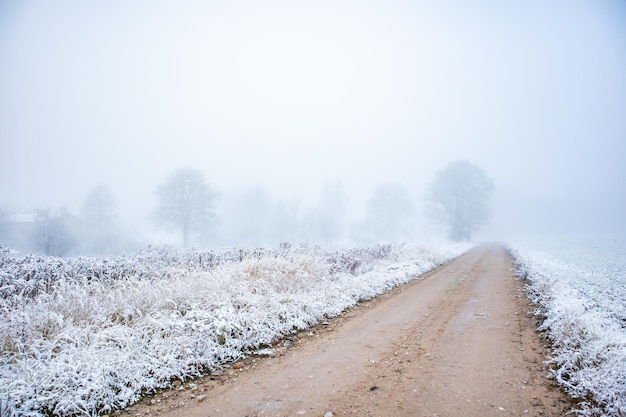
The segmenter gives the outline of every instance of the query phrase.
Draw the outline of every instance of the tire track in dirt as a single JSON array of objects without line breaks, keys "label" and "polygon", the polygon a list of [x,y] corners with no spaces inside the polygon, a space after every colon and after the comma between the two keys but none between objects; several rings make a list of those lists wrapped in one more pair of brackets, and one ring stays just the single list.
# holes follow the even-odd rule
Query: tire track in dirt
[{"label": "tire track in dirt", "polygon": [[547,353],[534,329],[534,320],[526,313],[530,309],[523,295],[520,282],[514,279],[510,257],[499,245],[482,245],[469,251],[453,261],[390,293],[354,309],[328,324],[331,331],[317,333],[315,337],[301,338],[297,346],[278,356],[255,362],[247,361],[249,371],[240,370],[230,379],[198,381],[195,394],[179,391],[158,394],[164,399],[153,406],[154,399],[127,410],[134,415],[195,416],[322,416],[326,415],[385,416],[500,416],[515,415],[538,416],[562,415],[568,407],[567,400],[552,381],[545,378],[547,370],[543,364]]}]

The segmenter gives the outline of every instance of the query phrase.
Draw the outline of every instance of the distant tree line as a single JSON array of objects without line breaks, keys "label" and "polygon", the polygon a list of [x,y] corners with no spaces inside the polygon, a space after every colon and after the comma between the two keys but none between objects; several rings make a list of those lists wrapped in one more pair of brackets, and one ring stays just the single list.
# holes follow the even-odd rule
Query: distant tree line
[{"label": "distant tree line", "polygon": [[[317,202],[305,206],[299,198],[277,199],[264,187],[257,185],[221,193],[212,188],[200,170],[183,168],[170,173],[155,190],[156,204],[153,214],[154,223],[161,229],[177,233],[183,246],[254,246],[307,243],[327,245],[349,242],[366,244],[408,242],[414,238],[415,225],[420,215],[407,188],[397,183],[384,183],[375,188],[366,203],[364,218],[350,223],[348,194],[340,182],[327,184]],[[116,225],[115,202],[111,191],[106,185],[97,185],[90,190],[83,203],[80,218],[64,210],[39,209],[31,213],[31,218],[14,221],[6,210],[0,209],[0,243],[10,247],[56,256],[63,256],[75,253],[100,255],[118,253],[137,246],[136,242]],[[476,230],[485,223],[489,216],[488,203],[494,185],[479,166],[466,161],[455,161],[437,173],[432,181],[428,197],[428,218],[440,225],[452,241],[469,241]]]},{"label": "distant tree line", "polygon": [[[155,191],[158,199],[155,217],[158,225],[170,230],[179,230],[184,247],[189,244],[192,234],[200,244],[211,241],[215,243],[250,246],[282,242],[311,242],[328,245],[348,240],[363,243],[396,243],[411,240],[418,215],[409,191],[402,184],[388,183],[377,186],[367,202],[365,219],[348,225],[348,196],[341,182],[326,185],[319,202],[305,209],[299,199],[275,200],[266,189],[259,185],[223,195],[215,191],[205,180],[202,171],[190,169],[180,169],[170,175]],[[436,175],[431,185],[429,196],[429,217],[445,229],[449,238],[455,241],[469,241],[474,233],[488,218],[488,200],[493,188],[492,183],[478,166],[466,161],[457,161],[450,164]],[[219,203],[222,209],[219,218],[217,214]]]}]

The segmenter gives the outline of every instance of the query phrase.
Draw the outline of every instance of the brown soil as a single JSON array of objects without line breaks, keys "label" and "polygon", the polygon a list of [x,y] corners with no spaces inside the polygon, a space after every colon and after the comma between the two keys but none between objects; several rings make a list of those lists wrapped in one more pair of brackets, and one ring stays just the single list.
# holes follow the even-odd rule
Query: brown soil
[{"label": "brown soil", "polygon": [[176,417],[237,416],[410,416],[562,416],[573,406],[548,375],[546,362],[549,353],[535,329],[536,324],[524,295],[521,282],[515,279],[510,258],[502,246],[482,245],[415,281],[352,309],[340,317],[284,341],[274,349],[275,355],[267,358],[249,358],[233,365],[224,372],[181,385],[177,389],[159,393],[124,411],[135,416],[147,415]]}]

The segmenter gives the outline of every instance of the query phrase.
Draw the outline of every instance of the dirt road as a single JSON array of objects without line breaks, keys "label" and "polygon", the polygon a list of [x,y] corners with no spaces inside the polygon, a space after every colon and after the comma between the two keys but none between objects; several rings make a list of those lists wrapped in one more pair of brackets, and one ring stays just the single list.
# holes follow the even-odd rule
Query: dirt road
[{"label": "dirt road", "polygon": [[127,411],[135,415],[160,415],[174,417],[243,416],[441,416],[561,416],[572,407],[552,381],[546,379],[547,369],[543,362],[547,357],[547,351],[534,331],[535,321],[528,314],[529,306],[523,295],[520,282],[514,278],[510,259],[505,250],[498,245],[483,245],[413,282],[351,310],[342,317],[294,338],[290,348],[277,349],[278,355],[261,360],[250,358],[235,365],[223,375],[216,375],[149,398]]}]

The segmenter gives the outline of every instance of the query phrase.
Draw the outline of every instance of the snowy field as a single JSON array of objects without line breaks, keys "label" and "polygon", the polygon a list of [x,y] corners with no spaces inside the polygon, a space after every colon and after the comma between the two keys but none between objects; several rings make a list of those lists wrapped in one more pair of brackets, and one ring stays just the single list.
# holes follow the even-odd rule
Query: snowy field
[{"label": "snowy field", "polygon": [[282,250],[234,250],[221,252],[183,251],[159,248],[115,258],[59,258],[15,255],[0,247],[0,416],[95,415],[124,407],[140,399],[142,394],[171,384],[174,380],[192,377],[214,370],[247,354],[266,348],[284,336],[317,323],[327,317],[335,316],[359,301],[371,298],[406,282],[469,249],[468,245],[430,245],[385,246],[339,250],[297,248]]},{"label": "snowy field", "polygon": [[590,416],[626,416],[626,240],[590,240],[584,242],[556,240],[511,245],[518,264],[520,274],[527,279],[531,299],[541,307],[537,313],[544,319],[540,329],[544,329],[553,343],[553,361],[557,366],[554,375],[570,394],[582,400],[583,410],[579,413]]}]

